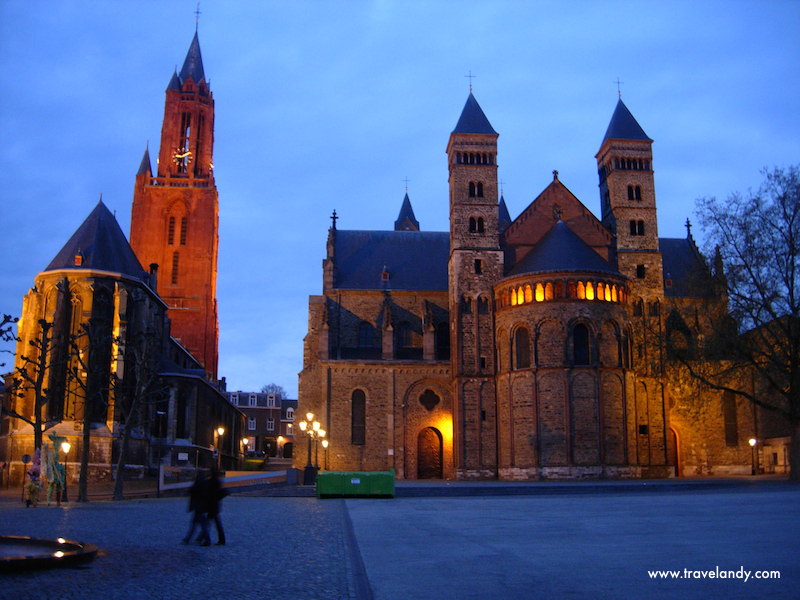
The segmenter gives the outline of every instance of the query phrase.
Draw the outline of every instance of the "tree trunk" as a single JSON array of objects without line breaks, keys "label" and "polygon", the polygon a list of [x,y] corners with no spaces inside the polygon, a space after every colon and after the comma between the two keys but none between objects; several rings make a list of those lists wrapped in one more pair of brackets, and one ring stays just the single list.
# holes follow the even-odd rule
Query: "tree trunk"
[{"label": "tree trunk", "polygon": [[79,490],[77,502],[88,502],[88,483],[89,475],[88,471],[90,454],[91,428],[91,405],[88,394],[84,404],[82,444],[82,449],[80,463]]},{"label": "tree trunk", "polygon": [[114,500],[123,500],[124,476],[124,471],[127,458],[130,436],[130,429],[126,422],[125,430],[122,437],[118,459],[116,469],[116,473],[113,497]]}]

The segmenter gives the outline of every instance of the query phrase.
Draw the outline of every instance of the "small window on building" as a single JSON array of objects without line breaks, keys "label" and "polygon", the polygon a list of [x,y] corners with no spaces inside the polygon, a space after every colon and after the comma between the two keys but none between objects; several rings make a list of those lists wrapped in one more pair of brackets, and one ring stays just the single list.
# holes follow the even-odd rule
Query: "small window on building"
[{"label": "small window on building", "polygon": [[648,425],[646,424],[640,424],[638,428],[640,436],[641,435],[647,435],[649,434]]},{"label": "small window on building", "polygon": [[468,296],[463,296],[461,300],[461,310],[462,314],[472,314],[472,299]]},{"label": "small window on building", "polygon": [[475,259],[474,262],[474,270],[475,274],[481,274],[482,272],[482,259]]},{"label": "small window on building", "polygon": [[268,418],[266,422],[266,431],[271,432],[275,431],[275,419],[273,418]]},{"label": "small window on building", "polygon": [[171,282],[174,286],[178,283],[179,265],[179,251],[174,251],[172,259],[172,264]]},{"label": "small window on building", "polygon": [[646,269],[645,265],[636,265],[636,277],[639,279],[644,279],[646,274]]},{"label": "small window on building", "polygon": [[253,417],[249,417],[248,420],[248,430],[253,431],[257,430],[256,429],[256,419]]},{"label": "small window on building", "polygon": [[513,353],[512,357],[514,362],[514,369],[523,369],[530,368],[531,362],[531,357],[530,336],[528,331],[525,327],[520,327],[514,332],[513,345]]},{"label": "small window on building", "polygon": [[289,407],[286,411],[286,419],[289,420],[293,420],[294,418],[294,409],[293,407]]},{"label": "small window on building", "polygon": [[644,236],[644,220],[630,220],[630,236]]},{"label": "small window on building", "polygon": [[255,394],[250,394],[248,400],[248,406],[253,407],[257,406],[257,395]]},{"label": "small window on building", "polygon": [[168,245],[174,245],[175,221],[175,216],[170,216],[168,220]]},{"label": "small window on building", "polygon": [[591,356],[590,351],[590,339],[588,327],[583,324],[577,324],[573,330],[573,355],[574,359],[573,364],[578,365],[589,365]]},{"label": "small window on building", "polygon": [[187,235],[188,223],[186,217],[181,217],[180,243],[181,247],[186,245]]},{"label": "small window on building", "polygon": [[230,395],[230,400],[231,404],[236,405],[238,405],[239,401],[239,397],[237,393],[233,393],[231,394]]},{"label": "small window on building", "polygon": [[293,424],[289,423],[291,424],[287,424],[286,428],[286,432],[287,436],[292,436],[293,434]]},{"label": "small window on building", "polygon": [[489,299],[483,296],[478,299],[478,314],[489,314]]}]

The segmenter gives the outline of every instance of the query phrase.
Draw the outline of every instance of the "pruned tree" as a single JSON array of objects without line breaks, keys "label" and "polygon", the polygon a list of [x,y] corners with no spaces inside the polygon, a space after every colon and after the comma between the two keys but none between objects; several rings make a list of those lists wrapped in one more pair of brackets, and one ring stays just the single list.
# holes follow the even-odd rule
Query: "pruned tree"
[{"label": "pruned tree", "polygon": [[707,255],[715,255],[715,270],[724,269],[724,277],[716,277],[728,298],[728,311],[715,315],[707,315],[712,331],[697,350],[704,356],[718,360],[716,368],[703,368],[711,363],[682,358],[692,377],[713,389],[730,392],[787,419],[791,427],[790,480],[800,480],[800,263],[800,167],[792,166],[785,169],[764,170],[765,180],[757,191],[734,193],[724,200],[704,198],[698,200],[696,212],[707,238]]},{"label": "pruned tree", "polygon": [[38,322],[40,326],[39,334],[37,338],[29,340],[30,347],[26,353],[20,355],[12,375],[11,394],[19,398],[32,397],[33,404],[32,409],[33,414],[29,417],[11,409],[4,407],[3,411],[10,416],[21,420],[32,426],[34,435],[34,450],[42,449],[43,433],[47,426],[46,416],[44,411],[48,402],[49,392],[45,386],[50,358],[51,332],[53,323],[41,318]]},{"label": "pruned tree", "polygon": [[260,389],[261,393],[274,394],[279,400],[287,398],[286,392],[284,388],[276,383],[270,383],[265,385]]},{"label": "pruned tree", "polygon": [[[16,336],[13,331],[13,326],[18,322],[18,318],[12,316],[7,314],[3,314],[0,318],[0,343],[6,343],[18,341]],[[0,353],[13,355],[12,351],[3,348]],[[0,362],[0,368],[5,367],[5,362]]]}]

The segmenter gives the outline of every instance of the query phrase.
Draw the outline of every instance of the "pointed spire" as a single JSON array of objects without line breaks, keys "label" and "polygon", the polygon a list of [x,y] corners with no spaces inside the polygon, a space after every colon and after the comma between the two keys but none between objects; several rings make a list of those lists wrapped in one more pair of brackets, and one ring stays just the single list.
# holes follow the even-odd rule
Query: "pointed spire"
[{"label": "pointed spire", "polygon": [[504,199],[504,197],[501,193],[501,197],[498,206],[498,224],[500,231],[504,230],[510,225],[512,221]]},{"label": "pointed spire", "polygon": [[149,144],[145,151],[137,173],[137,175],[152,175],[151,165],[151,161],[149,153]]},{"label": "pointed spire", "polygon": [[466,133],[489,134],[497,135],[497,133],[493,128],[479,105],[473,94],[470,92],[457,124],[452,133]]},{"label": "pointed spire", "polygon": [[652,141],[643,130],[624,103],[620,97],[602,142],[604,142],[609,139],[618,139],[637,140]]},{"label": "pointed spire", "polygon": [[166,90],[181,90],[181,84],[180,79],[178,75],[177,70],[175,70],[167,86]]},{"label": "pointed spire", "polygon": [[410,201],[408,194],[406,193],[404,197],[398,217],[394,224],[394,231],[420,231],[419,223],[416,219]]},{"label": "pointed spire", "polygon": [[196,31],[188,51],[182,68],[180,72],[180,81],[184,82],[191,77],[196,85],[205,79],[201,53],[199,42],[198,34]]},{"label": "pointed spire", "polygon": [[97,205],[46,268],[44,271],[79,268],[106,271],[131,276],[146,282],[147,275],[136,257],[118,223],[101,198]]}]

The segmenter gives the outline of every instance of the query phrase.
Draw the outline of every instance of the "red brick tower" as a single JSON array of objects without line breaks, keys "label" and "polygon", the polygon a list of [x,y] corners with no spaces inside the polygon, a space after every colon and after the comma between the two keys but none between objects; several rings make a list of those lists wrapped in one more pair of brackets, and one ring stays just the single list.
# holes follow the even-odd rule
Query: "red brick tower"
[{"label": "red brick tower", "polygon": [[155,264],[159,266],[158,293],[168,304],[173,336],[197,358],[212,377],[216,379],[218,355],[218,326],[216,292],[218,245],[218,198],[213,171],[214,100],[205,79],[198,37],[196,32],[180,73],[174,73],[167,88],[159,154],[156,174],[151,171],[149,152],[146,151],[136,178],[132,211],[130,242],[139,260],[145,266]]}]

